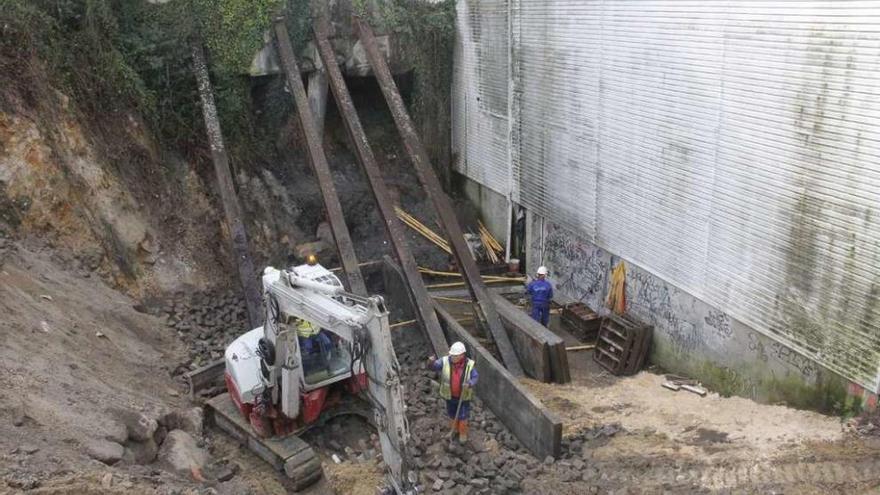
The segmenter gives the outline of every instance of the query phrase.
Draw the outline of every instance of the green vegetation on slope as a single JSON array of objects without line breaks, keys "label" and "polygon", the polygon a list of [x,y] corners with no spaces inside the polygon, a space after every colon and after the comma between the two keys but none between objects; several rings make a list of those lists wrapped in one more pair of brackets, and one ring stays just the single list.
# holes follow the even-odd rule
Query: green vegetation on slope
[{"label": "green vegetation on slope", "polygon": [[[111,134],[118,128],[118,118],[135,111],[144,119],[161,145],[191,157],[204,147],[205,139],[194,78],[191,74],[188,43],[197,37],[203,41],[208,51],[219,114],[229,150],[243,162],[271,155],[271,139],[261,135],[267,127],[255,126],[247,70],[255,53],[261,48],[274,13],[286,8],[292,40],[296,47],[302,47],[309,36],[308,0],[173,0],[163,3],[150,3],[145,0],[0,0],[0,82],[19,85],[22,92],[31,92],[38,103],[41,96],[32,83],[37,79],[46,87],[56,87],[70,97],[74,110],[92,125]],[[383,0],[376,2],[374,22],[399,37],[407,59],[416,68],[415,115],[448,133],[448,97],[451,74],[451,53],[454,25],[454,1],[448,0],[434,6],[418,0]]]}]

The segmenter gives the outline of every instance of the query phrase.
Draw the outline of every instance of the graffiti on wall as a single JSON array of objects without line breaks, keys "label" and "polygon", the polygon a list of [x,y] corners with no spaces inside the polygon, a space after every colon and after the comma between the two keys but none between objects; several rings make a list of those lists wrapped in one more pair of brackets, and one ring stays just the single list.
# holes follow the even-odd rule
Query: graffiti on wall
[{"label": "graffiti on wall", "polygon": [[[728,345],[735,346],[733,320],[727,313],[702,303],[672,285],[631,264],[627,271],[626,286],[627,312],[637,319],[654,325],[656,335],[666,341],[676,353],[689,354],[713,350],[724,352]],[[530,258],[549,267],[558,292],[576,300],[585,302],[595,310],[602,310],[609,287],[609,279],[612,267],[616,265],[618,258],[589,242],[580,240],[566,230],[548,222],[544,227],[542,239],[539,227],[531,240],[532,252]],[[756,360],[796,370],[806,379],[814,378],[818,372],[817,364],[781,343],[771,341],[753,331],[748,331],[746,344]],[[731,387],[739,393],[747,395],[754,393],[755,383],[741,372],[721,366]]]},{"label": "graffiti on wall", "polygon": [[756,358],[765,363],[769,362],[771,357],[781,363],[797,370],[804,378],[809,379],[814,378],[818,371],[816,363],[808,358],[798,353],[789,347],[777,342],[769,342],[765,345],[766,338],[756,332],[752,331],[748,336],[749,343],[748,346],[749,350],[755,352]]},{"label": "graffiti on wall", "polygon": [[578,301],[586,301],[592,303],[604,299],[610,265],[610,257],[601,249],[568,235],[561,229],[552,225],[548,226],[544,242],[547,264],[551,266],[555,277],[557,290]]},{"label": "graffiti on wall", "polygon": [[730,367],[719,367],[719,376],[722,376],[720,385],[723,390],[723,395],[739,395],[753,398],[757,396],[758,388],[758,383],[750,376]]},{"label": "graffiti on wall", "polygon": [[628,296],[630,312],[639,318],[652,323],[657,331],[666,334],[675,350],[684,353],[692,352],[704,344],[703,338],[696,324],[685,317],[685,312],[675,307],[674,302],[681,291],[648,273],[641,270],[633,270],[628,284]]},{"label": "graffiti on wall", "polygon": [[778,342],[772,342],[770,346],[771,353],[776,359],[797,369],[804,377],[809,378],[814,377],[817,372],[817,365],[813,361],[802,355],[796,352],[792,349]]},{"label": "graffiti on wall", "polygon": [[731,326],[731,320],[729,315],[717,309],[712,309],[704,319],[705,323],[713,330],[716,335],[723,339],[730,339],[733,335],[733,330]]},{"label": "graffiti on wall", "polygon": [[753,332],[749,332],[748,339],[749,341],[748,346],[749,350],[755,352],[757,359],[765,363],[768,362],[769,358],[764,345],[763,341],[757,333]]}]

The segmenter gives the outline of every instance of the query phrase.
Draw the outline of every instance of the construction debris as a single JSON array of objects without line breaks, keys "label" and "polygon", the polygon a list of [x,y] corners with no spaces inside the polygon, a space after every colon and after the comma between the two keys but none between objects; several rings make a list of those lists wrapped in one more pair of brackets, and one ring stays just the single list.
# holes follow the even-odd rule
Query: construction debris
[{"label": "construction debris", "polygon": [[447,241],[441,236],[426,226],[413,216],[408,213],[398,206],[395,206],[395,211],[398,218],[411,228],[444,251],[448,254],[452,255],[452,250]]},{"label": "construction debris", "polygon": [[701,396],[703,397],[707,395],[707,390],[702,387],[694,385],[681,385],[681,388]]},{"label": "construction debris", "polygon": [[[462,278],[461,274],[457,272],[450,272],[434,270],[427,268],[419,267],[419,272],[426,275],[445,277],[449,277]],[[482,275],[481,278],[485,281],[498,281],[521,282],[525,282],[525,278],[517,277],[510,277],[494,275]]]},{"label": "construction debris", "polygon": [[497,264],[501,261],[500,256],[504,250],[500,244],[492,235],[481,221],[479,221],[479,236],[483,246],[487,259],[493,264]]},{"label": "construction debris", "polygon": [[602,318],[585,304],[580,302],[565,304],[563,307],[561,320],[575,335],[580,340],[586,342],[595,341],[602,321]]},{"label": "construction debris", "polygon": [[493,250],[500,254],[504,249],[499,242],[489,231],[485,226],[482,221],[478,221],[478,223],[480,230],[488,244],[488,247]]},{"label": "construction debris", "polygon": [[[497,277],[495,278],[484,278],[484,283],[488,284],[491,283],[501,283],[522,282],[526,280],[522,278],[513,278]],[[449,288],[461,287],[465,286],[465,282],[452,282],[450,283],[443,283],[427,285],[426,287],[430,289]]]},{"label": "construction debris", "polygon": [[391,329],[393,329],[417,323],[418,320],[414,319],[404,321],[393,324],[388,327]]},{"label": "construction debris", "polygon": [[667,381],[661,383],[663,387],[673,391],[684,390],[694,393],[703,397],[707,395],[708,391],[704,388],[695,380],[689,379],[675,375],[665,375]]},{"label": "construction debris", "polygon": [[473,302],[471,299],[459,298],[454,297],[436,296],[432,296],[433,299],[441,301],[453,302],[458,303],[469,304]]}]

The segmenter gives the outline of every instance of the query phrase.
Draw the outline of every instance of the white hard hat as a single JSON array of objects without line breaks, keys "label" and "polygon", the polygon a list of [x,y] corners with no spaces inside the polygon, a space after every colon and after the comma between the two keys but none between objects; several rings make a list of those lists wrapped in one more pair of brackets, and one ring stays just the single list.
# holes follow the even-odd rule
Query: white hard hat
[{"label": "white hard hat", "polygon": [[457,355],[461,355],[466,353],[466,349],[463,343],[459,342],[456,342],[451,345],[449,352],[449,355],[453,356]]},{"label": "white hard hat", "polygon": [[544,266],[540,266],[537,270],[537,274],[540,275],[547,275],[548,273],[548,269]]}]

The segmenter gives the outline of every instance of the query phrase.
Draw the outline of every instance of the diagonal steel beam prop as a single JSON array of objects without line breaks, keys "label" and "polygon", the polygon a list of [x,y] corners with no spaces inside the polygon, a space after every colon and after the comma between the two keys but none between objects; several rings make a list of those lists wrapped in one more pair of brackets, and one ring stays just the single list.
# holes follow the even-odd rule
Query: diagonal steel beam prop
[{"label": "diagonal steel beam prop", "polygon": [[226,220],[245,298],[250,328],[256,328],[262,324],[262,305],[261,290],[249,249],[241,205],[237,197],[221,130],[203,47],[200,41],[192,41],[190,46],[194,73],[196,78],[216,177]]},{"label": "diagonal steel beam prop", "polygon": [[482,278],[476,263],[467,246],[450,200],[443,190],[407,110],[389,69],[387,62],[381,53],[371,28],[362,18],[354,17],[354,24],[370,65],[382,91],[403,141],[406,150],[415,168],[420,181],[431,199],[451,246],[458,265],[461,269],[470,292],[476,304],[477,312],[487,327],[509,372],[515,376],[523,376],[523,371],[516,354]]},{"label": "diagonal steel beam prop", "polygon": [[290,90],[293,95],[297,112],[306,140],[308,157],[318,182],[334,239],[350,289],[353,293],[366,296],[367,292],[354,250],[353,244],[346,224],[341,206],[322,144],[322,140],[315,123],[283,17],[274,22],[275,36],[282,67]]},{"label": "diagonal steel beam prop", "polygon": [[334,51],[328,39],[329,30],[326,18],[322,16],[317,19],[313,27],[318,50],[327,72],[331,90],[343,119],[347,131],[354,145],[356,155],[367,177],[374,198],[376,202],[395,255],[402,269],[410,297],[423,330],[430,342],[437,356],[448,354],[448,346],[431,300],[418,269],[418,266],[407,244],[405,232],[395,213],[394,206],[379,168],[336,60]]}]

